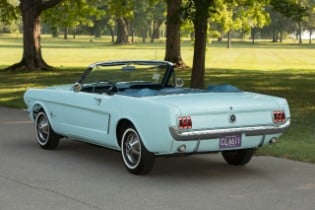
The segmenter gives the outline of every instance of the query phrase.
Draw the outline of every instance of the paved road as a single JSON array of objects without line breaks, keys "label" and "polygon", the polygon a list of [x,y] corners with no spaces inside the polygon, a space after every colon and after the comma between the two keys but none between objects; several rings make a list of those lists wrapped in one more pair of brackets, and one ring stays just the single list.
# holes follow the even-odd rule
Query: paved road
[{"label": "paved road", "polygon": [[0,107],[0,210],[73,209],[108,209],[119,210],[134,209],[189,210],[194,209],[221,210],[233,209],[248,210],[257,209],[268,210],[313,210],[315,206],[315,165],[269,157],[254,157],[246,167],[239,168],[226,165],[220,155],[200,155],[177,158],[158,158],[152,173],[147,176],[135,176],[128,173],[123,166],[119,153],[70,140],[63,140],[56,151],[44,151],[39,148],[34,139],[33,126],[28,120],[24,111]]}]

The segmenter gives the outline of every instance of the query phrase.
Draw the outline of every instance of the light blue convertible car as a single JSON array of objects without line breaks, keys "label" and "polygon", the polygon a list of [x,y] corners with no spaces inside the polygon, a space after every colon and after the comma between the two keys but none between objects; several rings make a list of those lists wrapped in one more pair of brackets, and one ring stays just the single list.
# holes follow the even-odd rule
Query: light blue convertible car
[{"label": "light blue convertible car", "polygon": [[73,84],[50,87],[43,89],[30,89],[25,93],[24,98],[30,118],[35,122],[36,141],[43,149],[55,149],[61,138],[70,138],[121,151],[122,159],[128,171],[134,174],[144,174],[150,172],[154,164],[154,156],[175,155],[182,155],[204,153],[221,152],[227,163],[234,165],[244,165],[249,162],[255,149],[267,144],[274,143],[290,125],[290,113],[286,99],[243,91],[231,85],[222,85],[210,86],[205,90],[184,88],[184,80],[176,77],[173,64],[165,61],[136,61],[123,61],[101,62],[90,65],[79,80]]}]

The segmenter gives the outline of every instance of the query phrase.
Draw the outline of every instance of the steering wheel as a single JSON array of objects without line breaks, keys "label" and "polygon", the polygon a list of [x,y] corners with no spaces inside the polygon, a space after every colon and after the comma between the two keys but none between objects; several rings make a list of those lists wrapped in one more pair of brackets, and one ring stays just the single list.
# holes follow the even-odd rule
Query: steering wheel
[{"label": "steering wheel", "polygon": [[97,81],[94,85],[93,88],[93,92],[95,92],[95,90],[98,85],[98,84],[103,83],[109,84],[111,86],[106,90],[108,91],[104,91],[109,95],[113,95],[116,92],[118,92],[118,87],[117,89],[116,83],[108,80],[99,80],[101,81]]}]

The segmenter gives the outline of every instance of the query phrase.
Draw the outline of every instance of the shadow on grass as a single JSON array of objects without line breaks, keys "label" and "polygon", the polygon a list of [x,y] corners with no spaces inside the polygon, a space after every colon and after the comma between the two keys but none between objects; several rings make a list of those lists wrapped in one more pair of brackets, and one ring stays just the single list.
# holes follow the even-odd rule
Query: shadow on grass
[{"label": "shadow on grass", "polygon": [[25,108],[25,105],[23,101],[23,95],[25,91],[29,88],[40,88],[54,85],[74,83],[80,76],[83,73],[84,69],[74,68],[72,69],[58,69],[47,71],[40,72],[38,71],[14,72],[0,71],[1,76],[0,79],[0,105],[19,108]]}]

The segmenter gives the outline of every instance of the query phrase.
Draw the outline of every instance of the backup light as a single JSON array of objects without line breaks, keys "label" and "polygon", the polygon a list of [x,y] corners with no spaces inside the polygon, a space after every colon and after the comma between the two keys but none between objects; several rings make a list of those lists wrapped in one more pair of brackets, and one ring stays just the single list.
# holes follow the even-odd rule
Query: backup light
[{"label": "backup light", "polygon": [[185,116],[181,117],[178,117],[178,128],[181,129],[191,129],[192,127],[192,120],[190,116]]},{"label": "backup light", "polygon": [[272,144],[277,142],[277,138],[275,137],[271,139],[270,138],[269,144]]},{"label": "backup light", "polygon": [[285,122],[286,118],[285,113],[282,109],[281,111],[274,111],[273,114],[273,122],[276,123],[280,123]]},{"label": "backup light", "polygon": [[187,145],[183,144],[179,146],[178,145],[177,151],[180,152],[184,152],[186,150],[186,146]]}]

